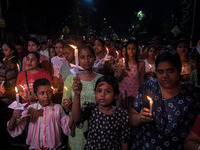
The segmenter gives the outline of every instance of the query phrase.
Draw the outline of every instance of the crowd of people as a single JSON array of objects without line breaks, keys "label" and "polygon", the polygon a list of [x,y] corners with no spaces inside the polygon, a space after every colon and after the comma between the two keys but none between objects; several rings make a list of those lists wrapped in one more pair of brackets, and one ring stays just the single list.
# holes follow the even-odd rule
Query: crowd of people
[{"label": "crowd of people", "polygon": [[[63,39],[40,41],[36,38],[31,37],[25,42],[18,41],[13,43],[6,42],[1,44],[0,63],[0,117],[1,121],[0,128],[0,149],[38,149],[42,150],[51,149],[82,150],[86,149],[91,150],[96,149],[108,150],[112,149],[117,150],[138,150],[142,149],[149,150],[175,149],[200,150],[200,81],[199,54],[195,55],[190,55],[196,51],[190,51],[189,42],[184,38],[179,39],[175,42],[164,46],[158,36],[154,36],[150,42],[144,43],[131,39],[125,42],[119,40],[113,41],[111,37],[107,37],[104,39],[91,35],[88,41],[83,40]],[[14,109],[9,108],[8,106],[15,103]],[[25,105],[23,109],[17,108],[21,104]],[[19,103],[17,100],[17,95],[19,95]],[[70,45],[77,46],[77,49]]]}]

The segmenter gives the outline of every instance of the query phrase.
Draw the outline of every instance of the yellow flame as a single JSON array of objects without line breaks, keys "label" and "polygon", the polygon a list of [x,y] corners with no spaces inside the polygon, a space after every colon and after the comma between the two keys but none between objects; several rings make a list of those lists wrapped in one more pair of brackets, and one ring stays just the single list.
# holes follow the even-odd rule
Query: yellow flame
[{"label": "yellow flame", "polygon": [[64,87],[67,92],[68,90],[68,88],[66,86]]},{"label": "yellow flame", "polygon": [[150,69],[152,66],[150,63],[149,65]]},{"label": "yellow flame", "polygon": [[106,48],[107,54],[109,54],[109,51],[107,47]]},{"label": "yellow flame", "polygon": [[148,96],[147,95],[147,99],[150,101],[152,101],[152,98]]},{"label": "yellow flame", "polygon": [[16,86],[15,89],[16,93],[18,93],[18,90]]},{"label": "yellow flame", "polygon": [[70,46],[74,49],[77,49],[77,46],[70,44],[68,45]]},{"label": "yellow flame", "polygon": [[54,90],[53,86],[51,86],[52,90]]}]

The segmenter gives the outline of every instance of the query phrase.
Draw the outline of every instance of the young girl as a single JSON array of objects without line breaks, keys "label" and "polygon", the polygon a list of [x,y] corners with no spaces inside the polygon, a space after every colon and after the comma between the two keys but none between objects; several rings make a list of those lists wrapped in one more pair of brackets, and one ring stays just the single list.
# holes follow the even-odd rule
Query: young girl
[{"label": "young girl", "polygon": [[181,78],[182,81],[189,81],[191,72],[196,68],[196,63],[192,60],[187,57],[189,50],[189,43],[186,39],[182,38],[183,39],[179,39],[176,43],[175,47],[176,51],[179,55],[180,56],[182,65]]},{"label": "young girl", "polygon": [[[95,103],[94,89],[96,81],[103,75],[96,73],[92,70],[92,67],[95,60],[95,56],[94,49],[91,47],[87,46],[79,49],[79,63],[82,68],[87,71],[77,74],[80,78],[81,81],[83,85],[83,87],[80,99],[81,100],[81,104],[87,101],[87,102],[91,102]],[[72,129],[72,135],[68,138],[69,142],[69,145],[71,149],[83,150],[85,146],[86,140],[84,136],[84,133],[87,132],[88,128],[88,122],[86,121],[81,124],[82,128],[81,129],[77,128],[76,127],[73,131]],[[63,105],[66,110],[69,111],[71,110],[71,106],[70,108],[71,102],[69,101],[69,97],[73,102],[74,94],[74,93],[72,89],[73,82],[73,78],[77,75],[73,74],[70,74],[66,79],[64,85],[64,86],[68,88],[68,93],[64,87],[63,92]]]},{"label": "young girl", "polygon": [[20,110],[14,110],[13,114],[9,122],[8,121],[8,126],[7,128],[9,132],[12,137],[15,137],[21,134],[25,127],[27,123],[27,119],[29,115],[30,117],[30,121],[28,125],[28,133],[26,141],[26,144],[30,146],[29,148],[32,149],[61,149],[61,128],[63,132],[63,133],[69,136],[70,134],[70,122],[69,118],[65,113],[61,105],[52,103],[52,93],[51,84],[47,79],[43,78],[35,81],[33,85],[34,89],[34,94],[38,102],[35,104],[30,105],[27,110],[23,110],[22,114]]},{"label": "young girl", "polygon": [[55,50],[57,54],[57,56],[52,57],[51,60],[53,71],[52,75],[53,77],[53,84],[54,88],[58,88],[58,85],[59,73],[61,65],[65,63],[66,61],[67,63],[67,61],[64,56],[62,51],[65,43],[63,40],[59,39],[57,41],[56,39],[54,46],[55,46]]},{"label": "young girl", "polygon": [[155,63],[156,47],[152,45],[152,46],[149,47],[147,51],[147,59],[144,60],[145,66],[145,80],[154,79],[156,78]]},{"label": "young girl", "polygon": [[[145,73],[144,62],[139,60],[138,59],[138,45],[136,41],[132,40],[128,42],[126,46],[126,50],[125,65],[124,64],[119,64],[118,71],[118,79],[120,79],[121,80],[120,85],[120,91],[121,91],[123,95],[123,99],[125,96],[131,96],[136,97],[138,93],[138,89],[140,85],[144,82],[144,71]],[[125,94],[126,92],[127,94],[127,95]]]},{"label": "young girl", "polygon": [[97,104],[93,103],[85,102],[82,106],[81,110],[80,103],[80,96],[82,88],[82,85],[80,81],[80,77],[76,76],[74,79],[73,87],[74,93],[74,100],[72,108],[72,117],[74,121],[78,124],[82,120],[89,120],[89,135],[87,140],[86,149],[105,149],[112,150],[110,149],[122,150],[128,150],[128,145],[130,137],[130,130],[128,112],[120,108],[114,107],[112,104],[117,98],[119,91],[119,86],[116,79],[110,76],[103,76],[97,80],[95,87],[95,96]]},{"label": "young girl", "polygon": [[117,76],[117,67],[114,57],[110,55],[108,55],[108,51],[107,53],[105,46],[105,42],[101,39],[97,39],[96,41],[95,39],[94,46],[96,57],[96,61],[94,63],[93,70],[98,73],[105,75],[107,74],[112,75]]},{"label": "young girl", "polygon": [[17,73],[20,71],[21,63],[18,57],[18,53],[14,46],[15,45],[13,45],[10,43],[4,43],[2,46],[3,53],[4,55],[3,62],[9,66]]},{"label": "young girl", "polygon": [[[16,86],[17,84],[20,91],[20,95],[22,98],[22,103],[24,103],[28,102],[29,105],[30,103],[31,102],[35,102],[35,97],[33,94],[33,85],[34,81],[40,78],[47,78],[52,84],[52,79],[50,73],[43,69],[40,69],[38,66],[40,58],[40,57],[39,53],[32,51],[34,52],[29,52],[27,56],[26,57],[26,65],[27,70],[26,71],[22,71],[18,74],[16,84]],[[24,87],[21,87],[22,86]]]}]

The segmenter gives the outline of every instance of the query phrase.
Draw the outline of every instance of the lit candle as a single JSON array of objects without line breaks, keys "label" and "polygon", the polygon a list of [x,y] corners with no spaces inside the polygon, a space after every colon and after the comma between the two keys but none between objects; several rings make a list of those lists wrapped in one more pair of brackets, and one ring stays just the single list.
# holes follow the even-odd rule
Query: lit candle
[{"label": "lit candle", "polygon": [[17,87],[15,87],[16,95],[17,107],[19,106],[19,95]]},{"label": "lit candle", "polygon": [[78,58],[78,50],[76,46],[69,44],[69,46],[71,46],[75,51],[74,56],[75,54],[75,63],[77,69],[78,67],[78,63],[79,65]]},{"label": "lit candle", "polygon": [[125,58],[122,58],[123,62],[122,61],[124,67],[125,65]]},{"label": "lit candle", "polygon": [[117,59],[119,57],[119,53],[120,52],[116,51],[117,55]]},{"label": "lit candle", "polygon": [[151,97],[147,96],[147,98],[149,101],[150,108],[150,112],[152,115],[152,110],[153,102]]},{"label": "lit candle", "polygon": [[108,61],[109,59],[108,60],[109,51],[107,47],[106,46],[106,51],[107,51],[106,55],[104,59],[104,61]]},{"label": "lit candle", "polygon": [[55,94],[55,90],[53,86],[51,86],[52,91],[53,89],[53,94]]},{"label": "lit candle", "polygon": [[149,64],[150,70],[151,73],[152,71],[152,66],[153,65]]},{"label": "lit candle", "polygon": [[64,35],[61,35],[61,39],[63,39]]},{"label": "lit candle", "polygon": [[64,87],[66,91],[66,93],[69,99],[68,89],[65,85]]},{"label": "lit candle", "polygon": [[0,85],[0,90],[1,90],[5,81],[2,81]]},{"label": "lit candle", "polygon": [[18,72],[20,72],[20,68],[19,64],[17,64]]},{"label": "lit candle", "polygon": [[18,85],[23,88],[24,93],[24,97],[28,96],[26,95],[26,91],[24,87],[20,84]]}]

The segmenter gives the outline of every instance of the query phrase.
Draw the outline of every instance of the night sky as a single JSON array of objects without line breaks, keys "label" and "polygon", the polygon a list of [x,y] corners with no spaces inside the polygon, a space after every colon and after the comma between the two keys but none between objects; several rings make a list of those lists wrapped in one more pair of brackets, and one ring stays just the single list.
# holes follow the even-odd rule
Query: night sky
[{"label": "night sky", "polygon": [[[178,23],[180,21],[181,15],[180,1],[178,0],[117,0],[80,0],[78,9],[79,13],[83,18],[83,25],[86,29],[88,23],[97,30],[102,30],[101,29],[105,17],[107,20],[107,26],[111,26],[114,31],[119,34],[127,33],[132,25],[138,24],[138,18],[136,17],[136,13],[141,10],[145,13],[146,17],[145,20],[152,29],[154,31],[158,34],[162,31],[163,24],[163,20],[168,20],[169,24],[171,20],[171,16],[173,13],[176,19],[174,23]],[[6,22],[6,31],[11,32],[23,32],[28,31],[32,33],[44,33],[44,34],[60,32],[61,29],[66,25],[68,25],[70,29],[74,30],[74,26],[72,23],[73,17],[72,13],[76,6],[76,0],[58,0],[54,1],[34,0],[9,0],[9,6],[6,11],[6,0],[2,0],[2,9],[3,17]]]}]

